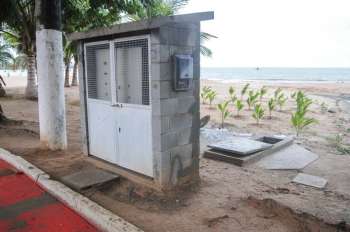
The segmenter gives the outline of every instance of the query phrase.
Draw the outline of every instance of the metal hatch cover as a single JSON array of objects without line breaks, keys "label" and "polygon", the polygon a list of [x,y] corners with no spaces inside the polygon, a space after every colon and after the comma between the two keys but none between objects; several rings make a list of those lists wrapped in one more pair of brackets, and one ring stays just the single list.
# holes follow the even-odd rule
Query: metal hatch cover
[{"label": "metal hatch cover", "polygon": [[240,155],[249,155],[255,153],[259,151],[265,150],[273,146],[270,144],[262,142],[247,138],[239,137],[234,137],[220,142],[208,145],[208,147],[212,148],[214,150],[222,151]]}]

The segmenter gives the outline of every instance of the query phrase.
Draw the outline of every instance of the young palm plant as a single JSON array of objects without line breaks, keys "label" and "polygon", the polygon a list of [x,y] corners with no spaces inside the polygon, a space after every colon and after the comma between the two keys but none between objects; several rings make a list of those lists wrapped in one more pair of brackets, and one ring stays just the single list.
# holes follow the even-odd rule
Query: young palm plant
[{"label": "young palm plant", "polygon": [[282,111],[283,107],[288,99],[284,94],[285,93],[280,93],[277,97],[276,101],[279,106],[280,111]]},{"label": "young palm plant", "polygon": [[268,102],[269,117],[269,119],[272,119],[272,111],[274,110],[276,106],[276,102],[274,98],[271,98]]},{"label": "young palm plant", "polygon": [[207,86],[204,86],[202,89],[202,91],[200,95],[201,95],[203,105],[204,104],[206,104],[206,100],[208,97],[208,93],[212,90],[211,87]]},{"label": "young palm plant", "polygon": [[256,104],[254,108],[254,110],[253,115],[252,115],[255,120],[256,120],[258,126],[260,124],[260,120],[263,118],[265,111],[262,107],[261,104]]},{"label": "young palm plant", "polygon": [[312,100],[306,97],[303,92],[299,91],[296,95],[296,99],[297,107],[296,112],[292,113],[291,120],[292,125],[295,129],[297,138],[303,130],[308,126],[314,123],[317,123],[317,119],[311,118],[306,117],[306,113],[308,112],[309,108],[312,103]]},{"label": "young palm plant", "polygon": [[217,107],[221,113],[221,128],[224,128],[224,124],[225,120],[229,115],[228,107],[229,101],[225,101],[225,102],[218,104]]},{"label": "young palm plant", "polygon": [[279,88],[274,91],[274,96],[276,100],[280,94],[282,91],[282,90],[283,89]]},{"label": "young palm plant", "polygon": [[254,93],[253,89],[252,91],[251,89],[248,94],[247,102],[248,106],[248,109],[251,110],[251,107],[255,105],[257,103],[259,95],[259,92]]},{"label": "young palm plant", "polygon": [[242,101],[240,100],[236,100],[235,104],[237,111],[237,112],[236,116],[239,117],[240,115],[239,114],[242,109],[243,109],[244,105]]},{"label": "young palm plant", "polygon": [[212,103],[217,95],[217,92],[213,90],[212,89],[209,93],[208,91],[207,98],[208,98],[210,107],[212,106]]},{"label": "young palm plant", "polygon": [[260,99],[260,103],[262,103],[262,100],[265,94],[266,96],[267,92],[267,88],[268,87],[264,86],[260,89],[259,93],[260,97],[259,101]]},{"label": "young palm plant", "polygon": [[241,100],[243,100],[243,98],[246,93],[247,92],[250,85],[248,82],[243,88],[241,91]]}]

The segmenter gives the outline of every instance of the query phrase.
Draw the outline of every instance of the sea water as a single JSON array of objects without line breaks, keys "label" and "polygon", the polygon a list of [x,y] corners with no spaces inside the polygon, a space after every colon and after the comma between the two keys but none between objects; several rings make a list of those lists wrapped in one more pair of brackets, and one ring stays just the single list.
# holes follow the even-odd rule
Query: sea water
[{"label": "sea water", "polygon": [[260,80],[283,81],[333,81],[337,82],[350,81],[350,68],[201,68],[201,79],[218,80],[223,80],[227,81],[232,80]]}]

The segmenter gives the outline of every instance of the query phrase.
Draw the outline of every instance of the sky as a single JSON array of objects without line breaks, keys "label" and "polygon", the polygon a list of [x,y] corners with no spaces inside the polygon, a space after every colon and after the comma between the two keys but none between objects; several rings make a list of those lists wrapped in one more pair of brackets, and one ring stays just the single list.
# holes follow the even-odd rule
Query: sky
[{"label": "sky", "polygon": [[181,9],[179,13],[189,13],[205,11],[214,11],[214,20],[201,23],[201,30],[216,35],[219,39],[213,39],[206,44],[213,52],[213,58],[202,58],[201,63],[202,67],[350,67],[350,0],[190,0],[188,5]]}]

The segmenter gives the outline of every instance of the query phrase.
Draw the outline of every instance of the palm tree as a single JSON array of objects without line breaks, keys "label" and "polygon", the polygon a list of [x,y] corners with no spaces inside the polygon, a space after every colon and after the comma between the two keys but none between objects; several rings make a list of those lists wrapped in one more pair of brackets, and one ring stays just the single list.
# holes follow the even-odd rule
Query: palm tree
[{"label": "palm tree", "polygon": [[0,67],[5,67],[9,65],[13,59],[13,57],[10,51],[10,46],[6,44],[2,44],[4,45],[0,45]]},{"label": "palm tree", "polygon": [[34,0],[0,0],[0,21],[3,22],[2,26],[0,30],[7,40],[13,42],[10,44],[17,48],[18,52],[25,54],[27,57],[27,85],[25,93],[26,98],[33,99],[37,98],[36,70],[35,51],[35,20],[34,11],[35,7]]},{"label": "palm tree", "polygon": [[200,53],[204,56],[208,57],[212,57],[212,50],[204,45],[205,42],[208,41],[213,38],[219,38],[216,36],[205,32],[201,32],[200,35]]}]

